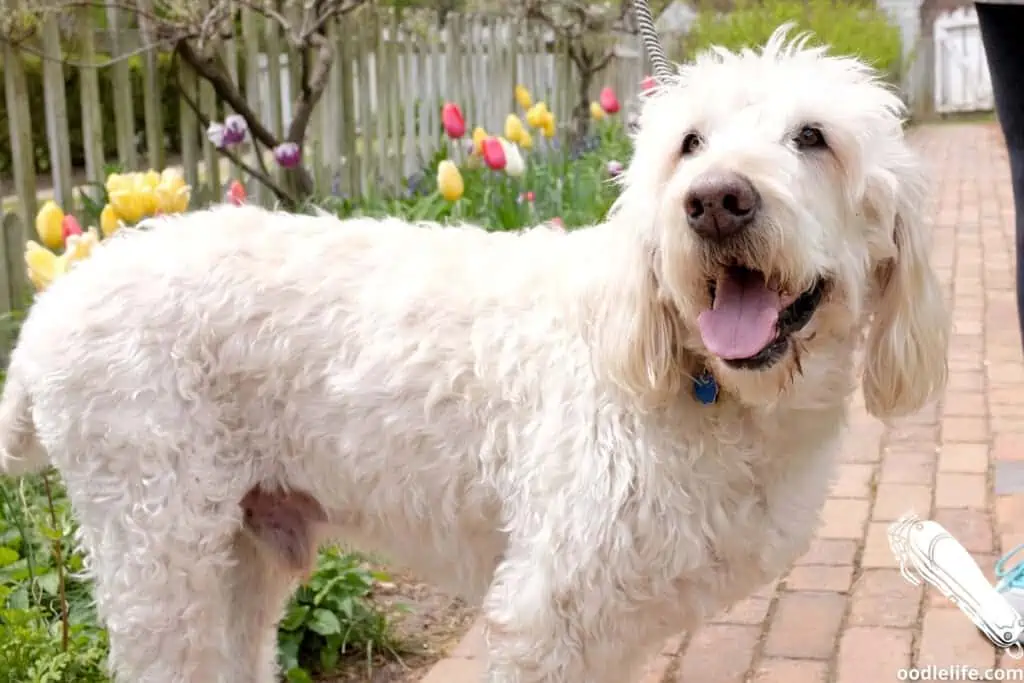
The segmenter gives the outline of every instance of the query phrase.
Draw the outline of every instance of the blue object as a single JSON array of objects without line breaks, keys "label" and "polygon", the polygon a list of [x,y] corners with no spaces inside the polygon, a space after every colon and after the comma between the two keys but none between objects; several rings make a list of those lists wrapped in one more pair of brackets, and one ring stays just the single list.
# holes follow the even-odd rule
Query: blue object
[{"label": "blue object", "polygon": [[996,587],[1000,592],[1011,588],[1020,590],[1024,590],[1024,562],[1020,562],[1007,571],[1005,566],[1010,559],[1024,548],[1024,544],[1021,544],[1016,547],[1004,555],[995,565],[995,573],[998,580]]},{"label": "blue object", "polygon": [[1019,613],[1024,614],[1024,561],[1019,562],[1010,569],[1006,569],[1006,563],[1024,548],[1022,543],[1004,555],[995,565],[995,574],[998,581],[995,587]]},{"label": "blue object", "polygon": [[714,377],[706,368],[701,374],[694,378],[693,385],[694,397],[701,403],[707,405],[712,404],[716,402],[719,390],[718,384]]}]

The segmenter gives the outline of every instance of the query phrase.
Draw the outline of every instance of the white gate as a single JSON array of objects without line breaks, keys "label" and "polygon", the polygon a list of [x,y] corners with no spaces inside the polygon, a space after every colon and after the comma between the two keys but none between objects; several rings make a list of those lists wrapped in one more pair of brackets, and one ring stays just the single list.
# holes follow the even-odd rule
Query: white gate
[{"label": "white gate", "polygon": [[989,111],[994,108],[993,92],[976,12],[973,6],[969,8],[960,8],[942,15],[935,20],[933,31],[935,63],[935,111],[941,113]]}]

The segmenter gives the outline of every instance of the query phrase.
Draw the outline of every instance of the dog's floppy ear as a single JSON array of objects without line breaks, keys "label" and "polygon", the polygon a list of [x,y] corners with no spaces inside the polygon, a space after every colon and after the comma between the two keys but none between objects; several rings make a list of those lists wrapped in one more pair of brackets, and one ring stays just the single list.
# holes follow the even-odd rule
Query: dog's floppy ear
[{"label": "dog's floppy ear", "polygon": [[879,418],[897,417],[917,411],[944,390],[947,377],[947,353],[950,319],[943,293],[929,259],[930,242],[924,218],[926,181],[921,169],[911,160],[903,159],[896,169],[867,180],[867,209],[876,216],[895,247],[895,254],[875,265],[876,288],[877,296],[864,359],[863,388],[867,411]]},{"label": "dog's floppy ear", "polygon": [[641,240],[633,239],[622,244],[621,258],[615,266],[621,271],[607,281],[615,285],[601,296],[593,321],[592,335],[598,374],[608,379],[646,406],[652,406],[664,400],[678,397],[685,371],[680,362],[682,350],[679,317],[669,301],[661,295],[655,268],[656,251],[648,245],[644,246]]}]

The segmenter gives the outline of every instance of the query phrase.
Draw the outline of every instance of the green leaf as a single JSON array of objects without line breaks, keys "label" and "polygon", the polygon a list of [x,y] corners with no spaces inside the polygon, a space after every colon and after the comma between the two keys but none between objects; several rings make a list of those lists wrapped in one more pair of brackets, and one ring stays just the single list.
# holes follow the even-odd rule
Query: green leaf
[{"label": "green leaf", "polygon": [[300,628],[304,623],[310,612],[310,606],[292,603],[289,607],[287,612],[280,624],[280,629],[287,631],[294,631]]},{"label": "green leaf", "polygon": [[10,548],[0,546],[0,567],[7,567],[20,559],[19,553]]},{"label": "green leaf", "polygon": [[59,592],[59,584],[60,578],[57,572],[53,571],[36,577],[36,583],[41,590],[51,596],[57,596]]},{"label": "green leaf", "polygon": [[300,667],[295,667],[288,670],[286,676],[288,683],[314,683],[313,679],[307,671]]},{"label": "green leaf", "polygon": [[352,619],[354,614],[355,604],[352,597],[344,597],[339,603],[339,609],[348,620]]},{"label": "green leaf", "polygon": [[342,632],[342,626],[337,615],[325,609],[317,608],[312,611],[308,624],[308,628],[319,635],[326,636]]},{"label": "green leaf", "polygon": [[337,667],[340,657],[338,649],[327,647],[320,650],[320,664],[321,670],[327,672],[332,671]]}]

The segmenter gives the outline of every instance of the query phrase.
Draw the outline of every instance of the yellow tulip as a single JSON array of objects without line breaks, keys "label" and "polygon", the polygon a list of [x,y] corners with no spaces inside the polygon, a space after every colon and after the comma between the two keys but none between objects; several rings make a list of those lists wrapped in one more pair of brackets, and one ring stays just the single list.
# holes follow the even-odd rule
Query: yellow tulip
[{"label": "yellow tulip", "polygon": [[121,220],[113,206],[110,204],[106,204],[100,214],[100,228],[104,237],[109,237],[117,231],[121,226]]},{"label": "yellow tulip", "polygon": [[177,189],[176,200],[172,207],[172,213],[182,213],[188,210],[191,197],[191,189],[188,185],[178,190]]},{"label": "yellow tulip", "polygon": [[516,86],[514,91],[515,99],[518,104],[522,109],[527,110],[532,106],[532,98],[528,89],[520,84]]},{"label": "yellow tulip", "polygon": [[531,135],[528,131],[524,130],[522,136],[518,142],[521,148],[527,150],[532,149],[533,145],[533,139]]},{"label": "yellow tulip", "polygon": [[170,183],[161,182],[154,190],[157,201],[156,212],[162,214],[171,214],[180,213],[187,208],[189,196],[189,189],[185,186],[176,188]]},{"label": "yellow tulip", "polygon": [[58,268],[63,269],[63,263],[54,253],[36,242],[30,240],[26,243],[25,256],[25,262],[28,277],[37,291],[42,291],[47,288],[58,275]]},{"label": "yellow tulip", "polygon": [[551,119],[546,119],[541,129],[541,131],[545,138],[551,138],[555,136],[556,132],[556,128],[555,123],[553,117],[549,118]]},{"label": "yellow tulip", "polygon": [[[143,207],[143,217],[152,216],[157,212],[158,206],[158,200],[155,189],[157,185],[150,185],[152,177],[147,174],[137,174],[135,178],[133,190],[137,195]],[[158,184],[159,182],[159,174],[154,174]]]},{"label": "yellow tulip", "polygon": [[521,120],[514,114],[509,114],[506,120],[504,130],[506,138],[513,142],[519,143],[526,132]]},{"label": "yellow tulip", "polygon": [[541,108],[543,103],[538,103],[527,111],[526,118],[528,125],[534,128],[539,128],[543,112]]},{"label": "yellow tulip", "polygon": [[80,234],[68,236],[67,245],[63,257],[68,267],[87,258],[91,255],[93,249],[99,242],[99,235],[95,227],[90,227],[87,232]]},{"label": "yellow tulip", "polygon": [[151,188],[154,188],[162,181],[161,174],[151,169],[144,174],[140,174],[141,178],[140,179],[142,184]]},{"label": "yellow tulip", "polygon": [[76,263],[88,258],[99,241],[99,234],[94,226],[85,233],[68,236],[65,252],[60,257],[43,246],[31,240],[27,242],[24,255],[27,274],[34,287],[40,292],[46,289],[58,278],[66,273]]},{"label": "yellow tulip", "polygon": [[156,188],[158,203],[158,212],[163,213],[181,213],[187,210],[190,201],[191,189],[186,183],[181,173],[176,169],[166,169],[162,172],[160,181]]},{"label": "yellow tulip", "polygon": [[175,189],[185,187],[187,186],[184,177],[180,171],[172,168],[167,168],[161,174],[160,179],[160,183],[169,185]]},{"label": "yellow tulip", "polygon": [[37,234],[44,245],[52,249],[59,249],[63,244],[63,234],[62,223],[64,219],[64,213],[53,200],[47,200],[38,211],[35,221],[35,227]]},{"label": "yellow tulip", "polygon": [[474,148],[474,152],[479,155],[482,155],[482,147],[484,140],[489,136],[484,129],[480,127],[477,127],[473,130],[472,137]]},{"label": "yellow tulip", "polygon": [[444,160],[439,163],[437,175],[438,188],[442,196],[449,201],[455,201],[462,197],[464,190],[464,182],[457,166],[450,160]]},{"label": "yellow tulip", "polygon": [[146,214],[147,207],[145,198],[140,195],[133,187],[128,189],[120,190],[109,193],[109,202],[120,218],[128,224],[134,224],[141,220]]},{"label": "yellow tulip", "polygon": [[597,101],[590,103],[590,112],[593,120],[598,121],[605,117],[605,113],[603,109]]},{"label": "yellow tulip", "polygon": [[105,185],[108,195],[120,191],[127,189],[131,183],[129,177],[125,175],[116,173],[111,173],[107,179]]}]

